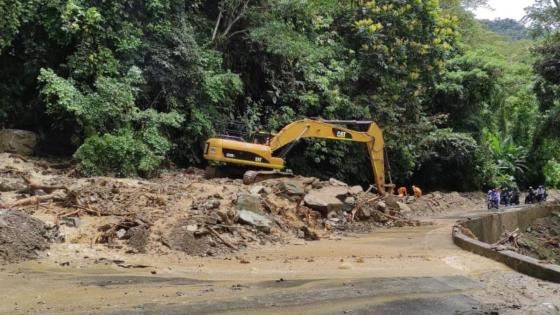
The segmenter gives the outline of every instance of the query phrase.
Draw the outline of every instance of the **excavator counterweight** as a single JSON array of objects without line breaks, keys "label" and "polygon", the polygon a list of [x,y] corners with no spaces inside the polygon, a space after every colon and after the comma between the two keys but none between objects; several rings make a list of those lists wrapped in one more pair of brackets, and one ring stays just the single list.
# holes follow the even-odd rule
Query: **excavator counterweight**
[{"label": "excavator counterweight", "polygon": [[[246,142],[241,139],[234,139],[230,137],[218,137],[207,139],[204,150],[204,159],[222,164],[242,166],[257,169],[266,169],[270,171],[250,171],[245,174],[244,180],[246,184],[256,181],[260,174],[264,178],[271,177],[275,174],[286,175],[291,173],[277,173],[285,167],[284,158],[297,141],[303,138],[316,138],[365,143],[367,147],[375,181],[379,193],[385,193],[388,186],[385,182],[384,159],[384,143],[381,129],[372,121],[331,121],[304,119],[293,122],[286,126],[264,144]],[[343,124],[368,125],[367,131],[357,131],[341,126]],[[216,171],[211,168],[207,174],[211,173]]]}]

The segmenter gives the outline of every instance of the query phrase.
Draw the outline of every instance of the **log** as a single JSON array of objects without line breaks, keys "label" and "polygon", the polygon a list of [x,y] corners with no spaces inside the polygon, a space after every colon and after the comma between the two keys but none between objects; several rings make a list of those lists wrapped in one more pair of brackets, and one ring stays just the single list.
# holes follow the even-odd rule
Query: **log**
[{"label": "log", "polygon": [[66,200],[59,195],[61,194],[47,194],[49,195],[35,196],[21,199],[13,203],[10,207],[19,207],[29,205],[34,205],[39,204],[39,203],[53,200],[56,201],[62,201]]}]

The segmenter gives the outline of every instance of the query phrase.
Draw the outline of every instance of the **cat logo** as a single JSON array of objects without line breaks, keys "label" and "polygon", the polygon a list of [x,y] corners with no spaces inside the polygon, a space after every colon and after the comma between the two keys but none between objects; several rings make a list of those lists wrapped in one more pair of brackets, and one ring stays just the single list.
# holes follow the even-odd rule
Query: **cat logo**
[{"label": "cat logo", "polygon": [[262,162],[262,157],[255,157],[255,161],[258,162]]},{"label": "cat logo", "polygon": [[341,139],[352,139],[352,135],[346,131],[340,129],[334,128],[332,129],[334,137]]}]

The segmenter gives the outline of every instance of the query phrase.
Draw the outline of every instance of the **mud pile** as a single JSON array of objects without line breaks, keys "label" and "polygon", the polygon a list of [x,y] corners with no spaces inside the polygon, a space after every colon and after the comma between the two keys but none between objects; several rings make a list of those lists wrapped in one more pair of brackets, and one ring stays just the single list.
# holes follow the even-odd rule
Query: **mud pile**
[{"label": "mud pile", "polygon": [[49,242],[53,240],[57,237],[57,229],[54,227],[50,227],[40,220],[32,217],[31,216],[16,210],[0,209],[0,263],[9,263],[38,258],[38,252],[49,249]]},{"label": "mud pile", "polygon": [[464,193],[452,192],[450,193],[434,192],[426,195],[418,199],[409,197],[403,200],[417,216],[428,216],[436,214],[451,212],[458,212],[471,211],[477,209],[483,209],[486,205],[486,201],[484,193]]}]

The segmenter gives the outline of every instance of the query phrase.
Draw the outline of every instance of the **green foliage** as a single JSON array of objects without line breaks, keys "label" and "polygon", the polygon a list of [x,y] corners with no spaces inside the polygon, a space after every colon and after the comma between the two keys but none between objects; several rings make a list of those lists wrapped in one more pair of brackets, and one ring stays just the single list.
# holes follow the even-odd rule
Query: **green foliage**
[{"label": "green foliage", "polygon": [[83,92],[76,88],[73,81],[61,78],[50,69],[42,69],[38,78],[43,86],[41,93],[47,104],[47,113],[65,123],[73,123],[83,129],[85,141],[77,150],[73,157],[79,162],[78,168],[86,175],[101,175],[105,173],[114,173],[121,176],[148,175],[152,174],[159,166],[172,146],[171,142],[161,133],[164,127],[179,128],[184,118],[176,112],[160,113],[152,109],[140,110],[135,103],[136,96],[139,90],[137,86],[143,82],[143,78],[139,69],[133,66],[123,78],[113,78],[101,77],[95,82],[94,89]]},{"label": "green foliage", "polygon": [[467,134],[459,133],[455,133],[447,129],[441,129],[427,135],[420,143],[420,150],[417,159],[417,169],[413,180],[418,184],[445,190],[466,190],[480,186],[480,175],[477,171],[477,154],[478,146],[476,141],[472,137]]},{"label": "green foliage", "polygon": [[560,186],[560,163],[556,161],[558,160],[552,159],[548,161],[544,167],[543,172],[545,176],[546,184],[547,186],[555,188],[559,188]]},{"label": "green foliage", "polygon": [[[167,158],[180,165],[202,165],[202,146],[207,137],[236,127],[250,136],[260,129],[278,130],[295,119],[310,118],[373,120],[383,127],[392,178],[403,185],[414,181],[428,188],[467,189],[541,177],[544,165],[558,153],[559,117],[558,38],[555,34],[557,9],[550,0],[538,0],[529,12],[531,26],[547,31],[539,36],[541,43],[531,56],[532,40],[525,38],[523,27],[513,21],[477,22],[469,9],[487,5],[487,0],[387,0],[365,1],[312,0],[241,0],[195,1],[163,0],[133,1],[55,0],[46,2],[0,0],[0,123],[4,127],[27,128],[48,136],[55,132],[64,144],[72,142],[81,172],[92,175],[112,173],[124,176],[154,174]],[[288,157],[288,166],[297,172],[324,177],[334,176],[349,182],[365,184],[373,181],[364,146],[320,140],[306,140],[297,145]],[[523,157],[530,147],[527,162]]]},{"label": "green foliage", "polygon": [[498,34],[510,37],[511,39],[515,40],[528,39],[529,35],[528,29],[520,22],[516,20],[512,19],[497,19],[495,20],[482,20],[481,23],[486,26],[487,29]]}]

